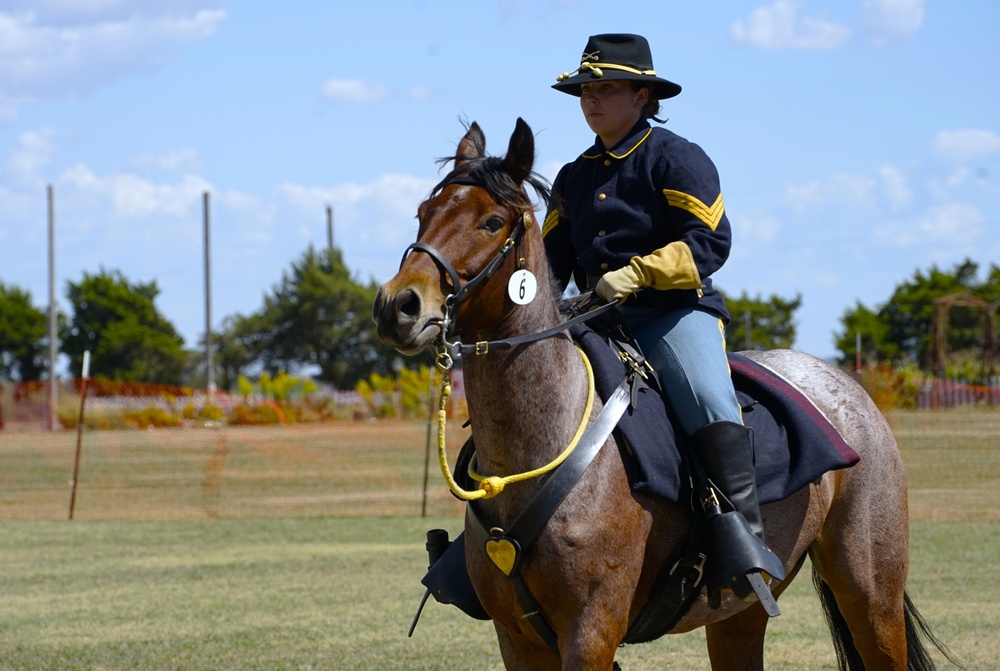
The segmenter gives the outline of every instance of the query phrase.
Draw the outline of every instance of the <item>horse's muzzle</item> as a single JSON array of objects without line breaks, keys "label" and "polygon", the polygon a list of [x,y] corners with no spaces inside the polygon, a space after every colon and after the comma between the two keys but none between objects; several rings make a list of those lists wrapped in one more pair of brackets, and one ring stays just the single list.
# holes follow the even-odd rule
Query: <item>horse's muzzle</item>
[{"label": "horse's muzzle", "polygon": [[415,354],[433,342],[440,332],[441,324],[441,316],[428,312],[426,302],[417,290],[411,287],[405,287],[395,292],[387,285],[383,285],[379,290],[373,304],[372,315],[377,327],[377,334],[382,341],[406,354]]}]

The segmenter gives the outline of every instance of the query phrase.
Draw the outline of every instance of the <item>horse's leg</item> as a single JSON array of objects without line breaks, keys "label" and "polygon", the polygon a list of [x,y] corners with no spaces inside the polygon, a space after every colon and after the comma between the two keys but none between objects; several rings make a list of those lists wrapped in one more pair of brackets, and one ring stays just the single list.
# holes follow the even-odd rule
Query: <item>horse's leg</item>
[{"label": "horse's leg", "polygon": [[[854,647],[868,669],[903,671],[907,668],[907,649],[904,594],[908,565],[908,523],[904,483],[901,489],[883,475],[884,486],[876,489],[878,493],[862,501],[837,502],[827,519],[823,530],[810,551],[814,569],[830,589],[836,602],[829,605],[838,609],[850,632]],[[846,473],[839,477],[845,478],[860,474]]]},{"label": "horse's leg", "polygon": [[505,669],[512,670],[539,671],[559,671],[563,668],[560,658],[553,653],[539,640],[536,644],[530,643],[530,636],[522,632],[513,635],[501,626],[496,626],[497,637]]},{"label": "horse's leg", "polygon": [[[568,587],[567,592],[572,595],[573,610],[560,613],[556,618],[561,625],[559,632],[563,671],[611,671],[620,642],[626,633],[630,610],[641,571],[644,554],[642,545],[634,546],[635,539],[623,529],[605,530],[603,537],[591,537],[585,544],[591,550],[563,569],[564,573],[572,574],[573,567],[578,571],[578,575],[591,577]],[[632,536],[646,537],[648,527],[641,518],[641,513],[634,507],[623,504],[619,507],[616,522],[628,521],[633,529]],[[631,552],[616,551],[611,548],[620,543],[633,546]]]},{"label": "horse's leg", "polygon": [[520,671],[612,671],[617,650],[617,643],[622,637],[624,632],[609,632],[605,625],[609,624],[606,617],[595,617],[595,613],[583,612],[572,632],[564,632],[559,636],[560,656],[556,656],[532,632],[524,631],[511,632],[501,626],[496,626],[497,636],[505,668]]},{"label": "horse's leg", "polygon": [[726,619],[706,625],[706,636],[710,662],[713,671],[763,671],[763,648],[766,628],[770,617],[758,602],[744,610]]}]

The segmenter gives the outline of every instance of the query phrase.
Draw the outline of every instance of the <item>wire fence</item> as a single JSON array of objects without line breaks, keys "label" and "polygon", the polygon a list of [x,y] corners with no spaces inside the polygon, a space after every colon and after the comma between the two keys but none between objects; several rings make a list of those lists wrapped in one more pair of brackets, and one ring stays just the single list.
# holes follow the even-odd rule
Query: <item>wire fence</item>
[{"label": "wire fence", "polygon": [[[374,419],[367,405],[355,396],[329,397],[295,405],[216,394],[211,397],[189,389],[93,384],[88,391],[84,424],[78,427],[81,381],[60,385],[58,416],[65,425],[57,431],[46,431],[48,408],[45,384],[0,385],[0,519],[67,519],[75,484],[74,520],[134,520],[212,518],[462,515],[463,506],[444,486],[438,462],[436,419],[431,421],[434,398],[423,399],[423,412],[404,418]],[[922,388],[920,395],[930,400],[912,409],[885,409],[902,449],[909,473],[912,514],[931,519],[954,518],[1000,521],[1000,415],[996,387],[950,384]],[[445,438],[447,464],[454,464],[459,449],[469,435],[463,412],[455,410],[448,421]],[[274,414],[245,410],[244,406],[277,410]],[[74,482],[74,460],[79,453],[79,468]],[[262,418],[272,424],[249,424]]]},{"label": "wire fence", "polygon": [[[434,515],[461,512],[459,502],[439,486],[438,468],[436,418],[433,427],[425,410],[421,416],[374,420],[370,405],[382,406],[382,398],[369,403],[352,394],[327,395],[285,403],[223,394],[210,395],[185,388],[89,381],[85,405],[81,403],[82,380],[60,384],[57,413],[60,430],[48,431],[47,387],[38,383],[0,386],[0,411],[4,420],[0,436],[0,519],[67,519],[72,504],[74,519],[145,519],[328,516]],[[445,438],[451,464],[469,433],[460,415],[450,422]],[[81,404],[85,408],[83,425],[77,426]],[[431,399],[423,399],[422,408],[429,409]]]}]

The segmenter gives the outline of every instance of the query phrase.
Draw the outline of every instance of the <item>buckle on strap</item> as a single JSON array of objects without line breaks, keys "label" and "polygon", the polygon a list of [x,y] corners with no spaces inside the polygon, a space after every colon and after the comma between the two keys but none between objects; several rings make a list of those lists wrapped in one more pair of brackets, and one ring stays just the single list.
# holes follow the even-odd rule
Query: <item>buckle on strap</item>
[{"label": "buckle on strap", "polygon": [[688,556],[683,557],[674,564],[669,573],[672,576],[678,572],[678,569],[695,572],[692,580],[688,575],[681,575],[679,586],[682,597],[686,595],[688,585],[694,587],[700,584],[704,575],[704,569],[707,557],[706,553],[700,552],[697,555],[697,559],[692,562]]},{"label": "buckle on strap", "polygon": [[475,345],[474,353],[477,355],[487,354],[489,350],[489,341],[478,341]]}]

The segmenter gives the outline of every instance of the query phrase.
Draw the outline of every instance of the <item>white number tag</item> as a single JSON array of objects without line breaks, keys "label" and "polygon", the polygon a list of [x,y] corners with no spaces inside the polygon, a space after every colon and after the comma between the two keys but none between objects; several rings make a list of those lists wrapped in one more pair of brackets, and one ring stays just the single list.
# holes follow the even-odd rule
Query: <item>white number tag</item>
[{"label": "white number tag", "polygon": [[508,284],[508,293],[512,301],[519,305],[526,305],[533,301],[537,291],[537,284],[536,279],[532,273],[526,270],[518,270],[513,273]]}]

